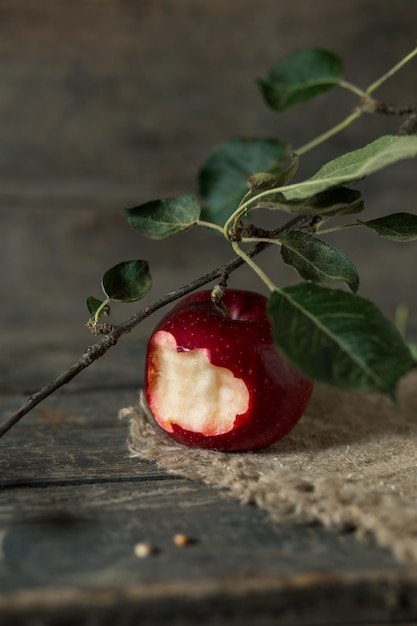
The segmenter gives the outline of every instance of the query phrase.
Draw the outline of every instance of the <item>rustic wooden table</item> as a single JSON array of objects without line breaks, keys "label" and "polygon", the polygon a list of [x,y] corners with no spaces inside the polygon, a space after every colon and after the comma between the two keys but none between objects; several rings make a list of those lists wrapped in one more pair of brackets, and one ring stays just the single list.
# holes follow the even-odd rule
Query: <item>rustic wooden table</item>
[{"label": "rustic wooden table", "polygon": [[[0,194],[0,290],[3,298],[0,313],[0,417],[19,407],[23,399],[72,364],[91,339],[83,327],[86,295],[100,295],[101,272],[121,260],[138,257],[149,259],[155,283],[152,299],[196,277],[230,258],[230,250],[203,233],[165,242],[164,247],[138,239],[125,220],[122,209],[147,200],[193,191],[197,169],[213,146],[235,136],[276,136],[300,146],[342,119],[355,101],[318,99],[305,111],[294,110],[279,119],[261,103],[255,83],[277,60],[297,48],[319,45],[340,54],[347,65],[347,78],[366,86],[412,49],[415,39],[415,9],[408,0],[352,1],[348,2],[261,0],[255,4],[238,0],[138,2],[125,0],[99,3],[94,0],[63,2],[17,0],[1,3]],[[0,441],[0,626],[73,626],[242,625],[417,624],[417,572],[395,561],[388,552],[357,542],[350,533],[335,535],[319,527],[275,526],[260,509],[244,506],[203,485],[167,474],[150,463],[130,459],[126,447],[127,425],[117,419],[118,408],[135,403],[143,360],[143,345],[150,325],[117,346],[115,358],[107,356],[31,413]],[[359,236],[340,242],[361,272],[361,293],[377,302],[391,317],[398,302],[411,305],[410,336],[417,339],[417,292],[415,284],[416,246],[377,245],[377,238]],[[367,184],[370,217],[398,210],[415,210],[415,163],[407,163]],[[398,121],[367,117],[311,158],[306,169],[311,173],[327,160],[398,128]],[[415,101],[415,84],[409,70],[398,74],[381,96],[397,102]],[[248,273],[235,273],[234,286],[253,287],[259,283]],[[142,541],[157,548],[149,558],[138,558],[133,548]],[[173,543],[175,533],[186,533],[194,542],[182,548]],[[266,261],[276,268],[276,257],[268,252]]]},{"label": "rustic wooden table", "polygon": [[[350,533],[334,534],[319,527],[280,526],[272,523],[264,511],[240,504],[205,486],[161,471],[151,463],[130,459],[126,447],[127,425],[117,419],[118,409],[136,402],[138,361],[143,357],[143,347],[128,342],[117,347],[117,358],[103,360],[66,388],[40,405],[1,440],[0,510],[0,624],[6,626],[76,626],[187,624],[327,625],[417,623],[417,572],[395,561],[390,554],[370,544],[358,543]],[[27,359],[28,336],[19,347],[14,337],[8,338],[13,347],[3,363],[2,415],[21,404],[22,392],[29,393],[39,386],[40,380],[75,357],[68,338],[58,350],[51,332],[32,341],[29,347],[36,358]],[[139,558],[135,553],[135,546],[143,541],[156,549],[148,558]],[[172,539],[180,532],[193,540],[188,546],[177,546]]]}]

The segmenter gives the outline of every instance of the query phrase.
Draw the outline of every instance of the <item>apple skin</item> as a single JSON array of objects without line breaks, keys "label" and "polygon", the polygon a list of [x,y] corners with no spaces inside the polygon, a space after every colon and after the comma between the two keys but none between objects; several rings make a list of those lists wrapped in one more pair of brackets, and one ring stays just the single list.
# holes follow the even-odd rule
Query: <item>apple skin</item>
[{"label": "apple skin", "polygon": [[[226,318],[211,301],[211,291],[200,291],[184,298],[160,321],[149,340],[145,367],[145,392],[149,407],[157,423],[176,441],[189,446],[225,451],[252,450],[266,447],[285,436],[295,425],[301,417],[312,393],[313,384],[294,369],[284,358],[273,343],[271,326],[266,311],[267,299],[262,295],[249,291],[226,289],[222,299],[230,315]],[[226,389],[224,403],[216,386],[223,377],[231,387]],[[198,411],[210,412],[205,418],[197,419]],[[227,416],[220,419],[225,404]],[[182,363],[191,358],[184,370]],[[222,422],[217,433],[217,421]]]}]

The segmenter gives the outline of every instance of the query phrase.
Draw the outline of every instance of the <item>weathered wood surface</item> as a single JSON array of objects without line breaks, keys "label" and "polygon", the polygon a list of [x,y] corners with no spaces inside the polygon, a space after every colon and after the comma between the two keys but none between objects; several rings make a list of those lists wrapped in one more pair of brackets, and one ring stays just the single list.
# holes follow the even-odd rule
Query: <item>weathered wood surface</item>
[{"label": "weathered wood surface", "polygon": [[[139,239],[126,225],[122,207],[153,198],[194,191],[197,169],[212,146],[236,136],[279,136],[299,146],[341,119],[354,103],[338,93],[277,117],[263,105],[253,80],[263,75],[275,61],[294,49],[311,45],[329,48],[345,58],[347,77],[366,86],[415,45],[415,6],[407,0],[311,2],[212,0],[103,1],[0,0],[0,247],[1,333],[0,392],[2,417],[19,406],[23,399],[72,364],[92,339],[84,327],[86,296],[100,294],[100,277],[108,267],[126,258],[148,258],[154,278],[153,299],[229,259],[230,249],[211,233],[193,232],[160,244]],[[318,528],[272,526],[264,512],[241,505],[206,487],[167,474],[151,464],[129,459],[126,448],[127,425],[117,419],[118,408],[135,402],[143,365],[144,341],[158,314],[67,387],[43,403],[0,441],[0,626],[122,626],[170,624],[226,625],[403,624],[417,622],[417,574],[371,544],[358,544],[350,534],[335,535]],[[410,336],[417,338],[415,274],[401,269],[416,267],[416,247],[391,245],[361,234],[337,240],[361,271],[361,294],[373,298],[391,316],[400,301],[410,305]],[[365,184],[370,214],[415,209],[415,164],[403,164]],[[302,172],[312,172],[326,160],[397,128],[398,121],[367,117],[302,163]],[[380,92],[391,101],[415,102],[415,82],[405,70]],[[151,541],[159,550],[151,559],[137,559],[132,549],[138,541]],[[234,286],[259,287],[249,271],[236,272]],[[183,550],[171,543],[174,533],[187,532],[195,541]],[[277,270],[276,255],[271,251],[264,256],[264,264]],[[116,321],[136,309],[136,305],[115,310]],[[279,281],[293,280],[293,274],[282,268]]]},{"label": "weathered wood surface", "polygon": [[[199,624],[301,624],[406,623],[417,616],[417,572],[396,562],[388,552],[367,543],[358,543],[350,533],[334,534],[321,528],[273,525],[264,511],[244,506],[207,487],[163,472],[151,463],[130,459],[126,448],[127,425],[117,419],[118,409],[136,401],[137,386],[100,388],[100,375],[81,388],[73,390],[69,387],[43,403],[2,440],[0,491],[0,625],[59,625],[155,624],[170,623]],[[145,560],[134,556],[134,545],[146,541],[156,548],[156,553]],[[22,400],[17,394],[2,395],[3,415]],[[175,533],[184,533],[194,541],[183,549],[173,544]],[[122,349],[125,366],[119,374],[136,366],[136,355]]]}]

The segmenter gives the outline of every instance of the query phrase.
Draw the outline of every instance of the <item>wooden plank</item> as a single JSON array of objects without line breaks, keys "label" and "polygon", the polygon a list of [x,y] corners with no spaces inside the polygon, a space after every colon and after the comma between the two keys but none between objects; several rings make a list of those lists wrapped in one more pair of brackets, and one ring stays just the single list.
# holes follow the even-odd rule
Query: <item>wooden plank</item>
[{"label": "wooden plank", "polygon": [[[118,410],[136,401],[137,391],[119,391],[111,389],[79,393],[59,393],[48,399],[27,416],[0,441],[1,450],[1,462],[0,489],[10,488],[18,486],[58,483],[73,483],[99,481],[118,481],[128,479],[140,480],[167,477],[166,472],[159,470],[154,464],[129,457],[127,446],[128,424],[118,420]],[[4,409],[18,407],[22,399],[13,395],[3,402]]]},{"label": "wooden plank", "polygon": [[[415,626],[414,614],[404,607],[413,596],[410,592],[410,584],[402,584],[400,588],[388,580],[370,580],[365,589],[362,580],[339,581],[336,577],[324,590],[322,585],[330,582],[325,575],[316,577],[314,586],[311,577],[301,577],[290,584],[283,579],[269,580],[259,577],[250,581],[228,578],[206,589],[204,595],[194,582],[174,584],[167,593],[165,586],[159,584],[133,585],[122,590],[114,589],[88,593],[78,590],[58,594],[54,592],[24,593],[5,602],[3,614],[6,626],[31,626],[36,623],[45,626],[144,626],[156,626],[170,624],[180,624],[184,626],[254,626],[329,626],[384,626],[391,624]],[[15,601],[21,602],[18,609]]]},{"label": "wooden plank", "polygon": [[[172,614],[187,625],[198,615],[200,624],[223,623],[249,623],[259,613],[260,624],[272,624],[278,617],[292,624],[335,623],[330,611],[342,611],[343,619],[389,622],[393,615],[405,617],[415,614],[413,572],[397,563],[390,554],[370,544],[360,544],[348,533],[337,535],[318,527],[296,527],[273,525],[264,511],[243,506],[202,485],[168,475],[150,464],[127,458],[125,445],[127,426],[117,420],[117,409],[131,402],[134,391],[110,389],[106,391],[63,392],[49,399],[2,441],[0,496],[0,523],[3,557],[0,561],[0,624],[29,624],[35,615],[42,624],[97,624],[116,623],[116,614],[127,623],[161,623]],[[159,550],[149,559],[137,559],[132,548],[139,541],[149,542]],[[189,535],[195,543],[180,550],[171,540],[177,531]]]},{"label": "wooden plank", "polygon": [[[161,623],[169,616],[191,623],[211,624],[248,623],[259,611],[259,624],[272,624],[278,618],[289,624],[344,624],[355,621],[387,623],[395,619],[406,620],[417,614],[417,597],[414,578],[387,554],[368,545],[358,544],[350,534],[336,535],[318,527],[300,528],[273,525],[262,511],[220,497],[213,490],[181,479],[165,483],[128,483],[20,489],[3,495],[0,518],[3,537],[0,567],[0,620],[9,626],[23,623],[37,615],[42,624],[110,624],[111,615],[114,623],[133,624],[140,615],[141,623]],[[138,559],[134,553],[134,545],[142,541],[149,542],[158,550],[150,558]],[[177,532],[185,533],[195,541],[182,549],[172,542]]]}]

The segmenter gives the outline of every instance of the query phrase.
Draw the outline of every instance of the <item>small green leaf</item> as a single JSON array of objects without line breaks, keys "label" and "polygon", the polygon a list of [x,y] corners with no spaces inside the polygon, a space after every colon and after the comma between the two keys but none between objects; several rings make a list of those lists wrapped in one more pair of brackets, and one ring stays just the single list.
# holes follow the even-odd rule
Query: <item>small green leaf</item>
[{"label": "small green leaf", "polygon": [[294,153],[288,166],[284,168],[276,174],[272,174],[267,172],[259,172],[249,177],[246,184],[251,190],[258,191],[269,189],[283,185],[290,181],[297,171],[299,163],[299,156]]},{"label": "small green leaf", "polygon": [[92,296],[89,296],[86,301],[87,307],[91,316],[92,314],[93,316],[103,303],[103,301],[96,298]]},{"label": "small green leaf", "polygon": [[199,219],[200,213],[200,205],[198,200],[193,195],[187,194],[181,196],[173,197],[151,201],[133,208],[128,208],[125,210],[129,224],[139,233],[153,239],[158,240],[170,237],[190,228]]},{"label": "small green leaf", "polygon": [[379,218],[373,220],[365,221],[358,220],[359,223],[373,230],[382,237],[400,242],[405,242],[417,239],[417,215],[408,213],[403,213],[399,212]]},{"label": "small green leaf", "polygon": [[417,136],[394,136],[388,135],[380,138],[360,149],[345,154],[338,158],[327,163],[311,178],[298,184],[287,190],[282,189],[287,200],[300,200],[322,192],[328,189],[356,181],[400,160],[415,157],[417,153]]},{"label": "small green leaf", "polygon": [[361,196],[361,192],[344,187],[335,187],[324,191],[315,195],[298,200],[287,200],[283,194],[272,194],[261,199],[256,205],[257,208],[263,208],[273,210],[282,210],[287,212],[307,215],[328,214],[338,214],[349,210],[353,212],[358,212],[363,209],[363,204],[359,199]]},{"label": "small green leaf", "polygon": [[341,61],[337,56],[327,51],[318,49],[304,49],[296,52],[286,57],[272,68],[266,80],[259,81],[262,93],[268,105],[275,110],[282,111],[293,105],[309,100],[338,84],[343,68]]},{"label": "small green leaf", "polygon": [[301,284],[272,292],[268,304],[268,312],[272,325],[275,342],[291,362],[310,379],[353,391],[368,392],[374,391],[383,392],[394,398],[398,380],[408,372],[412,364],[410,352],[396,328],[381,313],[372,302],[350,293],[307,283]]},{"label": "small green leaf", "polygon": [[[103,301],[91,296],[89,297],[88,297],[86,302],[87,306],[88,309],[91,316],[94,316],[103,304]],[[110,312],[110,308],[107,304],[100,312],[99,318],[103,315],[108,315]]]},{"label": "small green leaf", "polygon": [[146,295],[150,289],[152,284],[152,280],[149,271],[149,267],[147,262],[143,260],[132,260],[119,263],[110,269],[103,275],[102,284],[103,290],[106,295],[113,300],[125,302],[132,302],[140,299]]},{"label": "small green leaf", "polygon": [[208,157],[199,174],[199,190],[205,201],[205,206],[202,219],[222,226],[237,207],[244,196],[248,191],[246,184],[247,179],[254,173],[267,171],[272,173],[279,168],[279,164],[290,156],[287,149],[282,143],[274,139],[235,139],[216,148]]},{"label": "small green leaf", "polygon": [[320,239],[302,231],[292,231],[280,238],[281,244],[281,255],[285,263],[294,267],[300,276],[305,280],[325,284],[337,282],[345,282],[353,292],[357,291],[359,284],[359,276],[354,265],[342,252]]}]

